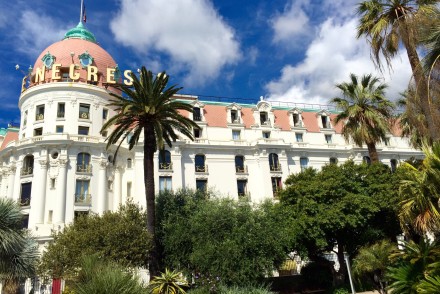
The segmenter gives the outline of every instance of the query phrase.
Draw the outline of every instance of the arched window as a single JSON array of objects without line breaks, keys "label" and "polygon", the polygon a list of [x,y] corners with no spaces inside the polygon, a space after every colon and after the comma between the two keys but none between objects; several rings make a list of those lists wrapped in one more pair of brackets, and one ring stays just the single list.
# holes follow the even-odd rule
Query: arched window
[{"label": "arched window", "polygon": [[395,172],[396,168],[397,170],[397,165],[398,163],[396,159],[391,159],[390,162],[391,171],[394,172]]},{"label": "arched window", "polygon": [[371,164],[371,160],[369,156],[363,156],[363,163],[365,163],[369,165]]},{"label": "arched window", "polygon": [[171,155],[169,151],[167,150],[160,150],[159,153],[158,157],[159,161],[159,169],[162,170],[171,170],[172,168]]},{"label": "arched window", "polygon": [[86,153],[82,152],[77,155],[77,172],[91,172],[91,166],[90,161],[91,157],[89,153]]},{"label": "arched window", "polygon": [[132,168],[132,160],[133,159],[129,158],[127,160],[127,168],[130,169]]},{"label": "arched window", "polygon": [[23,165],[21,173],[21,175],[32,175],[33,173],[34,160],[34,156],[32,155],[27,155],[24,159],[23,161]]},{"label": "arched window", "polygon": [[338,163],[338,159],[334,157],[331,157],[330,160],[330,164],[337,164]]},{"label": "arched window", "polygon": [[207,170],[205,163],[205,155],[201,154],[197,154],[195,157],[195,171],[198,172],[206,172]]},{"label": "arched window", "polygon": [[235,163],[236,173],[244,173],[246,172],[244,164],[244,156],[240,155],[236,155],[238,156],[235,156]]},{"label": "arched window", "polygon": [[278,155],[274,153],[270,153],[269,155],[269,159],[270,171],[280,171],[281,169],[281,167],[278,159]]}]

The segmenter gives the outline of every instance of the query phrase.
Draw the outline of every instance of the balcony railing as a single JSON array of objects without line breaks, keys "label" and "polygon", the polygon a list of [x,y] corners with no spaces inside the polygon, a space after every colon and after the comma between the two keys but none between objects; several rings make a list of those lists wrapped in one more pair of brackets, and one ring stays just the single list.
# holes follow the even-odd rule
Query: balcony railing
[{"label": "balcony railing", "polygon": [[246,166],[236,166],[236,173],[239,174],[243,174],[248,173],[248,167]]},{"label": "balcony railing", "polygon": [[89,119],[90,116],[88,112],[80,112],[79,114],[79,118],[82,119]]},{"label": "balcony railing", "polygon": [[75,205],[90,205],[91,203],[91,194],[75,194]]},{"label": "balcony railing", "polygon": [[168,163],[160,163],[159,166],[159,170],[172,170],[172,162]]},{"label": "balcony railing", "polygon": [[240,200],[244,200],[249,201],[251,200],[251,197],[250,192],[246,191],[247,192],[238,192],[238,197]]},{"label": "balcony railing", "polygon": [[44,120],[44,114],[37,114],[36,117],[36,121]]},{"label": "balcony railing", "polygon": [[208,172],[208,167],[207,165],[201,166],[197,166],[196,164],[195,168],[195,172],[205,173]]},{"label": "balcony railing", "polygon": [[20,206],[29,206],[30,204],[30,197],[21,197],[20,200]]},{"label": "balcony railing", "polygon": [[64,118],[65,116],[65,112],[57,112],[57,118]]},{"label": "balcony railing", "polygon": [[281,166],[282,165],[277,164],[279,165],[270,165],[270,171],[280,172],[282,171]]},{"label": "balcony railing", "polygon": [[194,113],[193,118],[193,120],[196,121],[201,121],[202,120],[201,115],[195,115]]},{"label": "balcony railing", "polygon": [[33,167],[23,167],[21,170],[21,176],[23,176],[32,175],[33,173]]},{"label": "balcony railing", "polygon": [[77,165],[77,172],[80,173],[91,173],[92,171],[92,165],[90,164],[86,164],[82,165]]}]

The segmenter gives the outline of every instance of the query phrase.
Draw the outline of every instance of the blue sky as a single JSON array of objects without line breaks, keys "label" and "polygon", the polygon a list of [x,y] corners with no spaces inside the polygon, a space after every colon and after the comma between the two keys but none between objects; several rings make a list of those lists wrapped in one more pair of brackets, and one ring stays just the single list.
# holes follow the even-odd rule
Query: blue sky
[{"label": "blue sky", "polygon": [[[382,77],[389,84],[388,97],[394,99],[406,88],[411,75],[406,55],[403,51],[393,60],[393,71],[380,74],[371,62],[368,44],[364,39],[357,40],[355,36],[358,16],[354,13],[359,0],[265,0],[85,0],[87,19],[86,27],[94,33],[100,45],[110,53],[122,69],[136,69],[143,65],[155,72],[166,70],[171,78],[171,83],[183,86],[182,94],[231,97],[259,99],[261,95],[267,99],[287,102],[328,104],[329,99],[339,94],[333,85],[347,80],[350,72],[361,75],[369,72]],[[19,122],[18,100],[20,92],[22,73],[15,70],[16,63],[25,71],[47,46],[62,39],[67,30],[78,24],[80,11],[80,0],[59,1],[51,0],[0,0],[0,124],[1,128],[11,121]]]}]

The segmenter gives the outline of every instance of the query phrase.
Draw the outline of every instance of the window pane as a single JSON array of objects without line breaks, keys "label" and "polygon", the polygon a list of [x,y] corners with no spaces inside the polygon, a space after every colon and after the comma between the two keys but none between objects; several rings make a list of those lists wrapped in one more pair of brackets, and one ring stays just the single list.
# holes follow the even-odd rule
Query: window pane
[{"label": "window pane", "polygon": [[240,140],[240,131],[232,131],[233,139],[234,140]]},{"label": "window pane", "polygon": [[159,177],[159,190],[162,191],[168,190],[168,191],[172,190],[172,177]]},{"label": "window pane", "polygon": [[296,141],[299,142],[303,142],[303,134],[301,133],[296,133]]}]

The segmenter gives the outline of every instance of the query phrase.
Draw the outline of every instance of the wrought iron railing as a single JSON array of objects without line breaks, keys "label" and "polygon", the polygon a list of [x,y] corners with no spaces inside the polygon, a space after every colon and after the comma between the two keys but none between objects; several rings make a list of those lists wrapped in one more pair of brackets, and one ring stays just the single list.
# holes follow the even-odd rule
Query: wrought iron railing
[{"label": "wrought iron railing", "polygon": [[89,205],[91,204],[91,194],[75,194],[75,204],[78,205],[78,204]]},{"label": "wrought iron railing", "polygon": [[199,166],[196,165],[195,167],[195,171],[198,172],[208,172],[208,167],[207,165]]},{"label": "wrought iron railing", "polygon": [[168,163],[160,163],[159,166],[159,170],[172,170],[172,162]]},{"label": "wrought iron railing", "polygon": [[236,166],[236,173],[248,173],[248,167],[246,166]]},{"label": "wrought iron railing", "polygon": [[92,165],[90,164],[84,164],[80,165],[77,165],[77,172],[80,173],[91,173],[92,171]]},{"label": "wrought iron railing", "polygon": [[281,171],[282,169],[281,170],[281,165],[277,164],[279,165],[270,165],[270,171]]},{"label": "wrought iron railing", "polygon": [[22,176],[31,175],[33,174],[33,167],[29,167],[31,166],[27,167],[23,167],[21,170],[21,174]]}]

